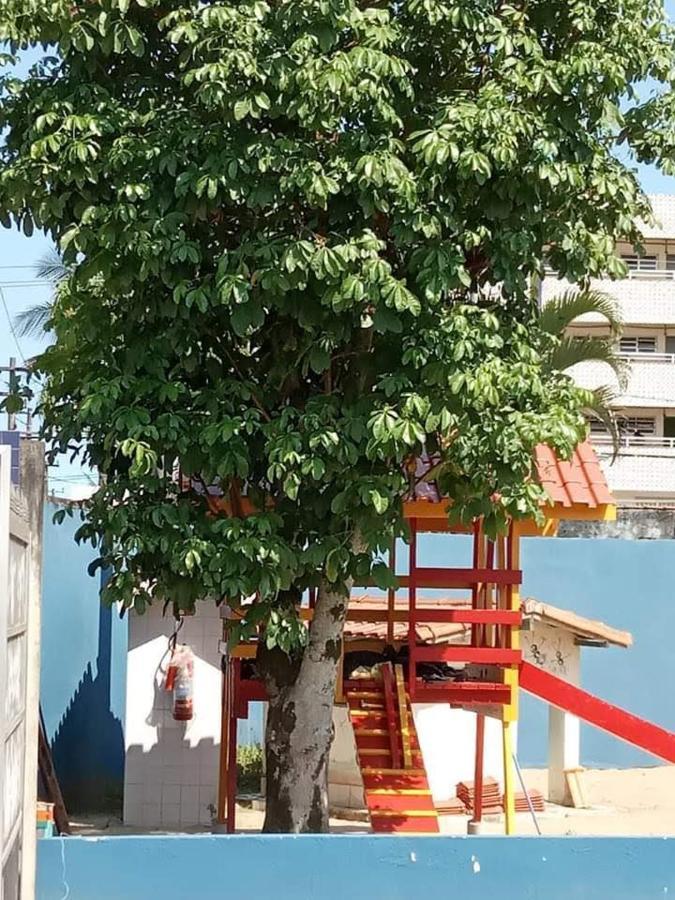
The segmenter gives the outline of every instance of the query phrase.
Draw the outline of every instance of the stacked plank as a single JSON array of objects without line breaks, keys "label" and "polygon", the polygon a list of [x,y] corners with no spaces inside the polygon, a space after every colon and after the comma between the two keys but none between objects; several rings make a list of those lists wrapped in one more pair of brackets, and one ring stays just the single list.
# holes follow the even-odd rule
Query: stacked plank
[{"label": "stacked plank", "polygon": [[[545,808],[544,799],[542,793],[536,789],[529,789],[527,795],[523,792],[517,792],[515,795],[515,812],[529,812],[530,808],[527,799],[528,794],[532,805],[535,812],[544,812]],[[504,798],[502,798],[502,803],[504,802]]]},{"label": "stacked plank", "polygon": [[[491,777],[487,777],[483,779],[482,796],[482,813],[487,815],[500,813],[503,811],[502,800],[497,781]],[[467,781],[458,783],[456,792],[458,797],[461,801],[468,812],[473,813],[475,800],[475,789],[473,781]]]},{"label": "stacked plank", "polygon": [[460,815],[465,815],[467,810],[463,802],[457,797],[453,797],[436,802],[435,806],[438,814],[443,816]]}]

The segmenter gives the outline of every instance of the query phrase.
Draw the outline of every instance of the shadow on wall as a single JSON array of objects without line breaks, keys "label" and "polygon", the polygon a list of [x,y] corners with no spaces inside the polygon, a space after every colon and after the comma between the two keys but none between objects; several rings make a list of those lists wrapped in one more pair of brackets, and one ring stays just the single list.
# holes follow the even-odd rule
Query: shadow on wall
[{"label": "shadow on wall", "polygon": [[127,770],[124,795],[124,825],[142,829],[173,830],[179,829],[194,832],[209,831],[217,813],[218,746],[212,739],[203,739],[193,747],[177,728],[159,726],[157,732],[158,742],[146,751],[142,746],[132,745],[127,750]]},{"label": "shadow on wall", "polygon": [[88,664],[51,741],[53,760],[68,811],[105,811],[121,815],[124,766],[124,742],[122,721],[111,712],[111,653],[112,609],[99,606],[98,652],[96,662],[96,676]]}]

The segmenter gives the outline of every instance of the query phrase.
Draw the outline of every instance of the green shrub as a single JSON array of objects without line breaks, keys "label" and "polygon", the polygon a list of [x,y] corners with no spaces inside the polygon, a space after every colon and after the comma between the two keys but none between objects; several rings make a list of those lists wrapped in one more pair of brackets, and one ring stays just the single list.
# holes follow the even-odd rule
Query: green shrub
[{"label": "green shrub", "polygon": [[263,751],[261,745],[257,744],[241,745],[237,749],[237,785],[238,791],[252,793],[260,792],[263,769]]}]

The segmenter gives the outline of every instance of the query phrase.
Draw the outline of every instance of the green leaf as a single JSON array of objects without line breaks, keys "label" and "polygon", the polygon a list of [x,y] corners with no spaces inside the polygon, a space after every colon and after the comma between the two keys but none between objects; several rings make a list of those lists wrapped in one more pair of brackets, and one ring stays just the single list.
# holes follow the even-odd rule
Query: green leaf
[{"label": "green leaf", "polygon": [[396,589],[398,585],[396,577],[394,573],[389,566],[381,562],[376,562],[371,569],[371,576],[376,586],[379,590],[386,591],[392,589]]},{"label": "green leaf", "polygon": [[250,114],[251,107],[249,99],[239,99],[234,105],[234,117],[236,121],[240,121]]}]

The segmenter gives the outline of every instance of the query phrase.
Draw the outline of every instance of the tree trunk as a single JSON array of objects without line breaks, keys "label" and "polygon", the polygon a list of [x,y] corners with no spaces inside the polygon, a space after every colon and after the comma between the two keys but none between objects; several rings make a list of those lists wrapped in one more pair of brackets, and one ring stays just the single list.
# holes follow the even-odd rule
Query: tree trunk
[{"label": "tree trunk", "polygon": [[258,661],[266,682],[269,702],[265,740],[266,764],[266,813],[263,831],[269,833],[320,833],[329,831],[328,800],[328,762],[333,733],[333,705],[338,667],[341,657],[343,629],[350,593],[337,593],[324,583],[320,587],[308,637],[308,643],[301,658],[295,662],[279,651],[260,650]]}]

